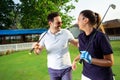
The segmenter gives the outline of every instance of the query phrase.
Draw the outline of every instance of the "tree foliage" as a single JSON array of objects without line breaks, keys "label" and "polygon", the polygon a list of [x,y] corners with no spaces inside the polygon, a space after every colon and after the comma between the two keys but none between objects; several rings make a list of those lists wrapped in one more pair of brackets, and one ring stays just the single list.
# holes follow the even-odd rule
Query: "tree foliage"
[{"label": "tree foliage", "polygon": [[[64,22],[63,27],[67,27],[70,26],[71,21],[72,23],[73,17],[69,16],[68,16],[67,12],[68,13],[73,9],[76,7],[71,3],[72,4],[68,4],[68,2],[73,1],[73,0],[18,0],[21,2],[18,4],[16,4],[12,1],[14,0],[1,0],[0,3],[0,29],[16,29],[16,28],[20,29],[20,28],[24,29],[28,29],[43,28],[48,28],[47,15],[52,12],[59,12],[62,17],[63,22],[63,24]],[[74,0],[74,1],[78,2],[78,0]]]},{"label": "tree foliage", "polygon": [[0,29],[8,29],[12,23],[12,19],[11,21],[12,17],[11,19],[12,15],[11,12],[13,11],[14,7],[14,2],[11,0],[0,0]]},{"label": "tree foliage", "polygon": [[[48,14],[55,11],[61,13],[62,19],[64,24],[63,27],[67,27],[69,24],[70,26],[70,24],[73,19],[73,18],[67,15],[67,13],[71,11],[71,10],[75,8],[72,4],[68,4],[70,5],[66,4],[72,0],[20,0],[21,2],[21,12],[23,16],[22,15],[21,23],[23,27],[23,28],[27,29],[25,28],[44,28],[48,27],[47,16]],[[74,0],[76,1],[78,0]]]}]

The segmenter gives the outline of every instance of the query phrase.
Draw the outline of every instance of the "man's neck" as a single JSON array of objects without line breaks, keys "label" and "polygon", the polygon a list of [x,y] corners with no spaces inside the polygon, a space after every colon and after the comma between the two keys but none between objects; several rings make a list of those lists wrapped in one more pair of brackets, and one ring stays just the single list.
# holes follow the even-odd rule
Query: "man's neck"
[{"label": "man's neck", "polygon": [[58,30],[50,28],[50,32],[53,34],[55,34],[61,30]]}]

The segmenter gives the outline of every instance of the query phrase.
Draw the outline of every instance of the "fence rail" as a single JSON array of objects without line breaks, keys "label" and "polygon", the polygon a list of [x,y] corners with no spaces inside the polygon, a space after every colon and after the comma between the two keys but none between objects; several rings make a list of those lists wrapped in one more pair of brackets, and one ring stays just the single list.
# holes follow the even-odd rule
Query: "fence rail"
[{"label": "fence rail", "polygon": [[0,45],[0,52],[4,52],[8,50],[18,51],[19,50],[25,50],[30,49],[32,45],[34,42],[29,42],[31,43],[22,43],[14,44],[10,44]]},{"label": "fence rail", "polygon": [[[8,44],[0,45],[0,52],[4,52],[8,50],[18,51],[19,50],[25,50],[30,49],[32,45],[34,42],[30,42],[28,43],[24,43],[12,44]],[[109,39],[112,40],[120,40],[120,36],[109,36]]]},{"label": "fence rail", "polygon": [[112,40],[120,40],[120,36],[109,36],[109,39]]}]

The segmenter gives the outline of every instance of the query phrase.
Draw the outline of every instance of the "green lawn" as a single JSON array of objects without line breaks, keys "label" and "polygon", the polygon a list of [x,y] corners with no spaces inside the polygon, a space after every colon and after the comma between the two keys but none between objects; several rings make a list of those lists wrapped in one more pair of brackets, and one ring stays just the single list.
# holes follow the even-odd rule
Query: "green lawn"
[{"label": "green lawn", "polygon": [[[49,76],[47,68],[46,59],[46,52],[47,51],[43,50],[42,54],[38,55],[38,56],[33,54],[31,55],[28,54],[29,51],[27,50],[25,51],[21,51],[15,52],[12,54],[8,55],[0,56],[0,80],[49,80]],[[114,65],[112,68],[113,68],[113,71],[116,75],[116,80],[119,80],[120,78],[120,61],[119,63],[120,59],[120,41],[111,41],[112,47],[113,47],[114,55],[115,64]],[[77,66],[77,70],[72,72],[73,80],[80,80],[81,73],[82,67],[82,65],[78,63]],[[71,45],[70,46],[71,57],[73,61],[73,59],[77,54],[78,56],[78,49]]]}]

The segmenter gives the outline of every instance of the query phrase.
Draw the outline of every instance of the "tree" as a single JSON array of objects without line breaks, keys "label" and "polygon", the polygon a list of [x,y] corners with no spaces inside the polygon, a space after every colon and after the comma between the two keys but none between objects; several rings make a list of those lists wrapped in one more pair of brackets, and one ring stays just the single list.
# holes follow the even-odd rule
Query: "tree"
[{"label": "tree", "polygon": [[11,15],[12,17],[11,12],[13,11],[14,7],[14,2],[11,0],[1,0],[0,3],[0,29],[9,29],[11,24],[12,24]]},{"label": "tree", "polygon": [[[46,18],[48,14],[54,11],[59,12],[61,14],[62,18],[64,24],[63,27],[67,27],[69,24],[70,26],[70,24],[73,19],[73,17],[67,15],[67,13],[71,11],[71,10],[75,8],[75,6],[73,6],[73,4],[68,5],[67,3],[73,0],[20,0],[21,4],[21,13],[22,17],[21,15],[21,20],[20,22],[22,26],[22,28],[26,29],[31,28],[46,28],[48,27],[47,20]],[[78,0],[76,0],[74,1],[78,2]]]},{"label": "tree", "polygon": [[18,29],[22,27],[20,25],[19,27],[21,17],[20,8],[20,4],[18,3],[19,4],[14,4],[14,8],[12,12],[11,13],[12,16],[11,17],[12,22],[11,27],[11,29]]}]

